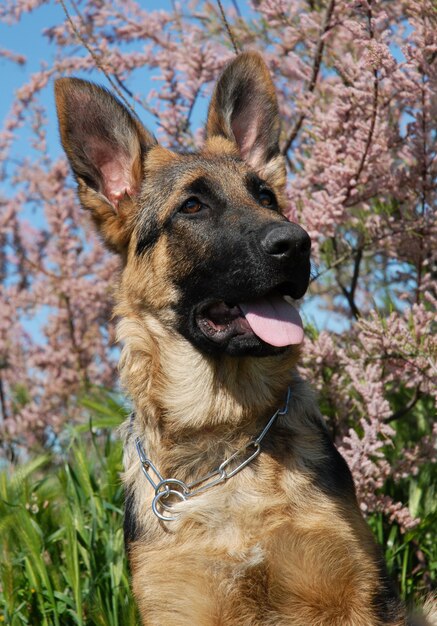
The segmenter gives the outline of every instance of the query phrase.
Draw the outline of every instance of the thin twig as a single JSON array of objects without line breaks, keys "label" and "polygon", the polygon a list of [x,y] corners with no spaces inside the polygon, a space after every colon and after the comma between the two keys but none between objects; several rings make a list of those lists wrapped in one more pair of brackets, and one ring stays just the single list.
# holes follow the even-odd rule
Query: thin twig
[{"label": "thin twig", "polygon": [[[316,274],[311,278],[311,283],[317,280],[328,272],[337,267],[352,257],[357,253],[357,248],[352,248],[345,253],[340,257],[336,258],[330,265],[324,268]],[[376,237],[370,239],[366,241],[361,245],[363,252],[368,248],[373,246],[374,244],[384,240],[385,239],[397,235],[406,233],[405,229],[400,229],[399,231],[393,230],[390,232],[384,233]],[[414,232],[414,228],[412,226],[411,231]]]},{"label": "thin twig", "polygon": [[411,411],[422,396],[422,393],[420,389],[420,384],[415,390],[415,392],[413,396],[407,404],[384,420],[387,422],[391,422],[399,419],[405,415],[410,411]]},{"label": "thin twig", "polygon": [[2,416],[2,420],[5,421],[8,417],[8,413],[6,404],[6,400],[4,392],[3,384],[3,380],[1,376],[0,377],[0,403]]},{"label": "thin twig", "polygon": [[233,34],[230,26],[227,20],[223,6],[221,0],[217,0],[223,23],[226,29],[234,50],[235,54],[237,55],[241,52],[241,48],[238,46],[235,38]]},{"label": "thin twig", "polygon": [[[72,19],[65,4],[64,0],[58,0],[62,6],[67,19],[74,33],[81,43],[89,53],[98,68],[105,76],[113,89],[137,119],[137,115],[134,109],[130,103],[125,97],[121,90],[116,83],[108,73],[104,67],[99,56],[89,45],[77,28]],[[116,80],[120,83],[119,79]]]},{"label": "thin twig", "polygon": [[[373,85],[372,108],[371,118],[367,137],[364,150],[362,155],[356,172],[353,178],[355,182],[347,187],[345,199],[342,203],[346,206],[351,194],[352,190],[358,186],[359,180],[364,168],[370,149],[373,139],[375,129],[378,110],[379,84],[378,69],[373,69]],[[370,39],[374,39],[374,34],[372,24],[372,16],[371,1],[369,0],[369,7],[367,11],[367,15]]]},{"label": "thin twig", "polygon": [[[421,184],[421,216],[424,217],[426,213],[427,199],[427,179],[428,175],[427,158],[428,153],[427,140],[426,98],[425,91],[426,82],[424,69],[419,65],[419,71],[421,75],[421,105],[422,111],[421,122],[422,144]],[[421,294],[424,252],[424,234],[421,227],[419,241],[420,252],[416,267],[417,276],[416,293],[416,303],[419,303]]]},{"label": "thin twig", "polygon": [[[378,109],[379,85],[378,69],[373,69],[373,84],[372,111],[370,123],[364,149],[354,177],[353,176],[354,183],[349,182],[343,204],[346,205],[351,195],[353,189],[357,187],[367,159],[373,139],[376,124]],[[349,289],[344,286],[337,272],[337,282],[348,302],[353,316],[358,319],[360,314],[355,302],[355,293],[358,281],[360,265],[362,259],[363,249],[362,243],[357,249],[357,253],[355,257],[354,270],[351,285]],[[372,17],[371,0],[369,0],[367,15],[370,40],[374,38],[374,34],[372,24]],[[336,241],[334,236],[333,238],[334,250],[336,250]]]},{"label": "thin twig", "polygon": [[360,313],[355,301],[355,293],[358,281],[360,266],[363,254],[363,247],[362,245],[357,248],[354,263],[354,267],[352,279],[350,288],[348,289],[343,285],[341,281],[339,276],[337,276],[337,282],[339,285],[348,302],[351,312],[355,319],[359,319]]},{"label": "thin twig", "polygon": [[372,112],[370,124],[364,150],[359,163],[354,179],[354,183],[349,185],[346,191],[346,196],[343,202],[345,206],[350,198],[351,191],[358,186],[359,179],[363,170],[369,153],[373,138],[376,123],[378,107],[378,101],[379,83],[377,70],[374,70],[373,92],[372,105]]},{"label": "thin twig", "polygon": [[349,305],[352,315],[357,321],[360,317],[360,312],[355,302],[353,297],[350,293],[348,289],[342,284],[341,280],[338,276],[337,279],[337,283],[346,299]]},{"label": "thin twig", "polygon": [[198,87],[195,92],[192,99],[191,103],[189,107],[185,123],[185,129],[188,130],[190,125],[191,117],[192,114],[197,100],[200,93],[201,89],[202,88]]},{"label": "thin twig", "polygon": [[[313,92],[315,88],[321,64],[325,43],[324,36],[329,29],[331,19],[335,6],[335,0],[330,0],[321,26],[319,37],[314,58],[310,80],[307,91],[309,93]],[[297,136],[306,117],[306,113],[302,112],[298,117],[293,126],[289,136],[281,150],[282,154],[286,156],[289,165],[291,168],[291,162],[287,154]]]},{"label": "thin twig", "polygon": [[[434,381],[434,377],[427,372],[424,368],[419,366],[415,361],[411,360],[424,355],[418,350],[415,352],[407,353],[391,352],[387,352],[373,356],[367,356],[364,364],[373,363],[383,361],[398,361],[406,364],[418,372],[432,384]],[[364,344],[362,349],[366,350],[366,346]],[[367,350],[365,354],[368,354]]]},{"label": "thin twig", "polygon": [[69,296],[64,293],[61,293],[60,296],[65,303],[68,316],[68,320],[67,320],[70,337],[71,342],[73,350],[77,357],[78,369],[82,379],[83,384],[88,387],[90,382],[85,364],[83,362],[83,352],[77,343],[75,335],[76,333],[73,314],[71,307],[71,302]]},{"label": "thin twig", "polygon": [[[356,249],[353,275],[351,285],[349,289],[344,285],[338,272],[336,272],[336,281],[348,303],[352,314],[355,319],[359,319],[360,315],[360,312],[355,302],[355,294],[359,273],[360,265],[363,253],[363,243]],[[337,242],[334,236],[333,241],[334,250],[337,256]]]},{"label": "thin twig", "polygon": [[350,294],[353,299],[355,294],[359,275],[360,266],[363,254],[363,248],[362,243],[358,249],[355,257],[354,268],[351,284],[350,290]]}]

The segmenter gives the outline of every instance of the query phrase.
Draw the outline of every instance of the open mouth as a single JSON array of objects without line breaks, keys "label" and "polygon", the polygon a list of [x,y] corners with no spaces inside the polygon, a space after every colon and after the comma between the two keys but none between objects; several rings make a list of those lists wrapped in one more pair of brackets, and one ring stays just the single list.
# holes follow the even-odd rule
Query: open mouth
[{"label": "open mouth", "polygon": [[224,342],[235,336],[255,336],[267,344],[278,347],[300,344],[303,339],[303,330],[301,318],[290,297],[282,295],[275,290],[263,296],[249,301],[236,304],[223,301],[217,301],[205,305],[201,308],[196,316],[196,322],[199,328],[208,339],[218,343]]}]

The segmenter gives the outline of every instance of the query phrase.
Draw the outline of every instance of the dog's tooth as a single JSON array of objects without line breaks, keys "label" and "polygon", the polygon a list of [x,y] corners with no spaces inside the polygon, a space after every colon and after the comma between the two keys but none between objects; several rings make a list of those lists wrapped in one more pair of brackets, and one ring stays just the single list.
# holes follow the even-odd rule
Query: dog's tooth
[{"label": "dog's tooth", "polygon": [[292,305],[295,307],[298,305],[299,301],[292,298],[291,296],[287,295],[282,295],[282,297],[287,303]]}]

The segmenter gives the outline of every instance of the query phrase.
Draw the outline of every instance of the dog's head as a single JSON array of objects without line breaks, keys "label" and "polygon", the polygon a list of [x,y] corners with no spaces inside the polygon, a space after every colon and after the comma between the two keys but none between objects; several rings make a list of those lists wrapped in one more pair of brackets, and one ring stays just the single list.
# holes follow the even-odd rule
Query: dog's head
[{"label": "dog's head", "polygon": [[280,126],[275,91],[266,65],[257,53],[243,53],[227,66],[215,87],[208,115],[205,147],[198,153],[177,153],[159,146],[154,138],[120,102],[104,89],[83,80],[63,78],[56,82],[56,98],[62,143],[69,159],[78,184],[79,196],[83,207],[89,210],[106,245],[123,256],[122,296],[134,312],[151,314],[184,337],[202,351],[210,354],[261,355],[274,354],[302,341],[302,329],[298,313],[288,300],[302,297],[308,286],[310,266],[310,238],[304,230],[284,217],[285,164],[279,149]]}]

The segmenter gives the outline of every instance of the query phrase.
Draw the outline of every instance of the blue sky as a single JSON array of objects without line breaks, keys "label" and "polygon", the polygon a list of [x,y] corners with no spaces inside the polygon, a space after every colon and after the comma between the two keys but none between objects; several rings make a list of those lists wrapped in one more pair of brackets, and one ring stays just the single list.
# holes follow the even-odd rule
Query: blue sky
[{"label": "blue sky", "polygon": [[[43,33],[44,29],[64,21],[64,11],[58,2],[50,2],[29,14],[25,14],[18,24],[9,25],[0,23],[0,37],[1,47],[26,56],[26,65],[20,66],[0,57],[0,72],[2,88],[2,96],[0,100],[0,119],[4,119],[13,103],[15,91],[26,82],[32,74],[41,68],[41,63],[50,64],[53,57],[54,46],[50,45]],[[47,133],[49,152],[55,158],[63,152],[59,142],[52,88],[50,86],[41,93],[41,102],[46,108],[50,122]],[[307,319],[320,328],[328,328],[335,331],[341,330],[344,326],[333,314],[320,309],[313,300],[307,299],[303,311]],[[151,87],[156,88],[156,83],[145,73],[141,75],[137,72],[129,81],[128,85],[134,90],[145,94]],[[14,155],[21,158],[31,153],[29,129],[23,128],[14,147]],[[171,9],[171,2],[167,0],[157,3],[149,0],[141,3],[144,8],[152,10],[159,8]],[[203,102],[196,110],[193,121],[195,126],[201,124],[205,118],[207,102]],[[97,70],[91,78],[97,82],[108,86],[106,78]],[[153,122],[144,118],[143,111],[139,114],[152,131],[156,132]],[[32,221],[38,225],[43,219],[42,215],[32,214]],[[243,13],[247,10],[246,3],[240,0],[239,6]],[[32,321],[30,329],[37,326],[38,321]],[[6,184],[3,191],[8,192],[8,185]]]},{"label": "blue sky", "polygon": [[[25,14],[19,23],[11,25],[0,23],[0,37],[1,47],[26,56],[26,63],[23,67],[0,57],[0,70],[3,93],[0,99],[0,118],[4,119],[13,102],[15,91],[27,81],[31,74],[40,69],[42,60],[49,63],[54,51],[42,34],[43,29],[60,22],[63,15],[62,7],[58,5],[43,6],[30,14]],[[47,89],[43,96],[43,103],[52,108],[54,103],[51,94]],[[55,131],[50,138],[50,148],[59,148]]]},{"label": "blue sky", "polygon": [[[17,24],[9,25],[0,23],[0,47],[5,48],[26,57],[26,66],[20,66],[10,61],[0,57],[0,72],[2,84],[2,96],[0,100],[0,119],[4,119],[13,102],[15,91],[26,82],[33,73],[41,69],[41,63],[50,64],[53,58],[54,46],[49,43],[43,33],[44,29],[60,23],[65,19],[64,11],[58,2],[50,2],[29,14],[25,14]],[[61,152],[58,136],[53,95],[53,89],[47,88],[41,93],[41,102],[47,108],[49,119],[53,121],[48,130],[48,143],[51,154],[55,155]],[[130,86],[146,93],[152,86],[156,87],[156,83],[152,83],[149,75],[137,76],[132,77]],[[21,154],[29,148],[28,135],[17,144],[16,148]],[[91,79],[104,85],[109,86],[106,79],[97,69]],[[149,0],[141,3],[146,8],[152,10],[157,8],[157,3]],[[171,1],[159,1],[159,8],[171,8]],[[80,50],[81,54],[86,55],[86,51]],[[141,81],[141,86],[134,83]],[[88,73],[85,78],[91,78]],[[148,124],[152,123],[147,119]]]}]

